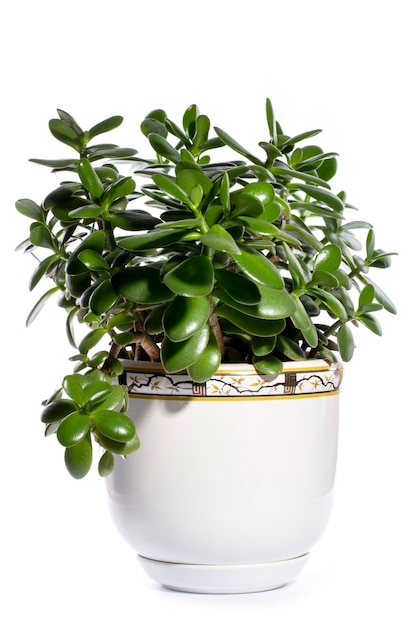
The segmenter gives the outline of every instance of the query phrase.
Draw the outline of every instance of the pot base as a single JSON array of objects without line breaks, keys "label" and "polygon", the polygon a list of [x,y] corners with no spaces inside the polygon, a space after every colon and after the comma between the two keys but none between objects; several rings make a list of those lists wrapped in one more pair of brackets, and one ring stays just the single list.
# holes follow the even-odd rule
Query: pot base
[{"label": "pot base", "polygon": [[141,564],[148,576],[165,587],[173,590],[193,593],[216,594],[228,594],[249,593],[267,591],[281,587],[297,578],[308,558],[309,554],[305,554],[299,557],[287,560],[259,564],[237,565],[197,565],[166,562],[149,559],[138,555]]}]

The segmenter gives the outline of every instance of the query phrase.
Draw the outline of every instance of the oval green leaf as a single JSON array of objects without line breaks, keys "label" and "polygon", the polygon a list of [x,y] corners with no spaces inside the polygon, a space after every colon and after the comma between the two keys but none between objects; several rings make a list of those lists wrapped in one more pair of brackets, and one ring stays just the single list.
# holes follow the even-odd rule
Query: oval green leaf
[{"label": "oval green leaf", "polygon": [[341,263],[342,259],[342,254],[340,248],[335,244],[330,243],[322,248],[320,252],[316,255],[315,264],[315,270],[330,273],[334,273],[339,267]]},{"label": "oval green leaf", "polygon": [[99,284],[92,294],[89,303],[90,310],[94,313],[98,315],[110,310],[112,306],[116,303],[119,297],[117,293],[114,290],[110,279],[108,279]]},{"label": "oval green leaf", "polygon": [[231,253],[232,258],[236,264],[243,273],[256,282],[268,287],[279,290],[284,288],[284,281],[277,267],[266,257],[260,252],[245,244],[239,244],[240,254]]},{"label": "oval green leaf", "polygon": [[88,159],[84,157],[80,159],[78,167],[78,174],[82,183],[92,196],[99,198],[101,197],[104,191],[103,183]]},{"label": "oval green leaf", "polygon": [[108,450],[106,450],[99,460],[98,469],[99,474],[101,477],[105,477],[109,476],[112,472],[114,468],[115,462],[113,453]]},{"label": "oval green leaf", "polygon": [[207,323],[203,328],[188,339],[182,342],[173,342],[167,337],[164,338],[161,347],[161,361],[164,368],[168,373],[173,373],[185,370],[191,366],[203,353],[208,343],[210,335],[209,327]]},{"label": "oval green leaf", "polygon": [[169,339],[174,342],[180,342],[186,340],[200,330],[206,323],[208,319],[210,311],[210,305],[209,298],[205,296],[190,297],[176,296],[173,301],[169,304],[163,315],[162,322],[164,330]]},{"label": "oval green leaf", "polygon": [[85,437],[89,430],[90,424],[89,418],[85,413],[79,412],[74,412],[65,418],[58,427],[57,434],[57,438],[60,444],[66,447],[70,447],[76,445]]},{"label": "oval green leaf", "polygon": [[122,270],[113,277],[112,282],[115,292],[128,300],[139,304],[150,305],[158,304],[173,299],[175,294],[161,281],[160,273],[159,269],[147,266],[141,267],[133,267]]},{"label": "oval green leaf", "polygon": [[281,360],[277,357],[273,355],[269,355],[265,356],[254,356],[253,360],[253,364],[258,373],[265,375],[272,376],[277,376],[281,372],[283,368],[283,364]]},{"label": "oval green leaf", "polygon": [[252,350],[254,354],[258,357],[262,357],[268,355],[274,350],[276,342],[277,336],[273,336],[271,337],[253,337],[251,343]]},{"label": "oval green leaf", "polygon": [[258,303],[251,305],[243,304],[235,300],[221,287],[216,287],[214,294],[219,299],[225,304],[247,315],[267,320],[272,320],[283,319],[292,315],[296,309],[292,296],[285,289],[272,289],[259,285],[259,290],[261,298]]},{"label": "oval green leaf", "polygon": [[65,453],[65,463],[68,471],[74,479],[80,479],[86,476],[90,469],[92,464],[92,446],[90,433],[88,433],[81,441],[72,447],[66,448]]},{"label": "oval green leaf", "polygon": [[215,224],[210,227],[208,231],[201,236],[201,240],[203,244],[218,251],[236,254],[240,254],[240,250],[231,234],[219,224]]},{"label": "oval green leaf", "polygon": [[220,317],[228,320],[244,333],[260,337],[268,337],[279,334],[285,327],[285,320],[281,319],[277,320],[266,320],[247,315],[238,310],[223,304],[216,308],[216,314]]},{"label": "oval green leaf", "polygon": [[228,295],[234,300],[243,304],[250,305],[258,304],[261,300],[261,294],[258,285],[244,275],[244,274],[224,269],[217,269],[215,272],[215,277],[217,281]]},{"label": "oval green leaf", "polygon": [[113,410],[101,409],[91,414],[96,428],[101,434],[110,439],[117,442],[126,443],[133,439],[136,433],[136,429],[132,420],[126,415]]},{"label": "oval green leaf", "polygon": [[350,361],[353,355],[355,346],[354,341],[353,334],[348,324],[344,323],[340,327],[337,334],[337,342],[340,355],[344,362]]},{"label": "oval green leaf", "polygon": [[71,400],[67,399],[62,399],[51,402],[46,406],[41,415],[41,421],[44,423],[52,423],[60,421],[66,417],[73,412],[78,410],[78,405]]},{"label": "oval green leaf", "polygon": [[202,354],[199,357],[193,364],[188,367],[188,373],[194,382],[201,383],[205,382],[211,378],[215,374],[219,367],[221,362],[221,352],[218,344],[212,332],[211,331],[208,343]]},{"label": "oval green leaf", "polygon": [[214,270],[210,259],[205,256],[193,256],[188,258],[172,269],[164,275],[163,281],[171,291],[179,295],[186,296],[204,296],[210,294],[214,285]]}]

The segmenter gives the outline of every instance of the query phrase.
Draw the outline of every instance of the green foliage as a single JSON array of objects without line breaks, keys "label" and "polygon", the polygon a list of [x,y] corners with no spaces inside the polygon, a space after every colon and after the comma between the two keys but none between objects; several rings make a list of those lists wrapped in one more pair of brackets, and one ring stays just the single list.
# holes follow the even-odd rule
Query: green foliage
[{"label": "green foliage", "polygon": [[[316,130],[286,135],[276,120],[270,99],[266,103],[266,139],[259,141],[260,154],[255,154],[217,126],[192,103],[177,124],[161,108],[147,114],[140,127],[149,144],[151,156],[139,157],[134,149],[95,141],[96,136],[115,130],[122,122],[121,116],[113,116],[85,130],[63,109],[49,124],[50,132],[72,155],[63,159],[31,159],[63,176],[59,185],[40,203],[25,198],[16,201],[16,210],[30,221],[28,236],[18,249],[32,253],[37,263],[29,284],[32,291],[47,281],[49,285],[38,298],[26,321],[30,324],[53,295],[58,295],[58,305],[67,314],[66,333],[76,352],[72,359],[74,372],[65,377],[58,392],[47,401],[41,417],[48,435],[54,434],[65,449],[65,463],[72,476],[82,478],[91,468],[94,441],[103,449],[97,468],[103,477],[113,471],[114,455],[127,455],[138,449],[139,442],[133,422],[126,414],[128,401],[126,389],[112,380],[123,372],[122,359],[160,360],[168,373],[186,370],[194,381],[201,383],[209,379],[229,356],[252,364],[261,375],[277,375],[286,361],[316,358],[351,360],[354,352],[354,327],[360,324],[379,336],[382,328],[375,314],[382,309],[395,314],[395,305],[370,276],[375,270],[389,268],[393,253],[378,248],[371,223],[350,218],[351,208],[343,191],[333,192],[330,183],[337,170],[337,155],[309,142],[322,131]],[[86,329],[81,339],[76,339],[75,323]]]}]

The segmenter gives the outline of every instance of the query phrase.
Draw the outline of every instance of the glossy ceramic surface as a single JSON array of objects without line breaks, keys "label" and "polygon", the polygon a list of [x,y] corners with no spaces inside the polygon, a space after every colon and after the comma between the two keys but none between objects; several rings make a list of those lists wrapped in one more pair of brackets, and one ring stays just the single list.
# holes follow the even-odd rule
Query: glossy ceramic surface
[{"label": "glossy ceramic surface", "polygon": [[[283,585],[297,575],[307,555],[324,530],[331,511],[337,452],[338,422],[338,390],[341,377],[341,367],[330,368],[323,360],[286,364],[286,371],[275,379],[262,379],[248,366],[237,367],[234,372],[219,372],[203,391],[192,394],[193,382],[170,376],[162,381],[162,372],[127,370],[125,380],[131,392],[130,416],[135,420],[142,447],[131,456],[117,461],[115,471],[107,480],[110,510],[118,531],[142,559],[146,571],[163,585],[184,590],[223,593],[267,589]],[[254,582],[250,583],[251,572],[257,572]],[[190,588],[189,580],[195,580],[195,588]],[[214,584],[216,570],[219,582]]]}]

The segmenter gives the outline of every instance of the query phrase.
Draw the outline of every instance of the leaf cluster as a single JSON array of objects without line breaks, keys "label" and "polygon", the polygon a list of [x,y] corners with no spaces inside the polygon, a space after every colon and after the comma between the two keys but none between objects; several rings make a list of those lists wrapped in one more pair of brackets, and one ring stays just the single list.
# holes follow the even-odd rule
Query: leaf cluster
[{"label": "leaf cluster", "polygon": [[[390,267],[392,253],[376,247],[373,225],[350,217],[355,208],[347,202],[345,193],[332,191],[330,183],[337,170],[337,153],[324,151],[312,141],[319,129],[288,136],[276,120],[271,102],[266,100],[266,139],[258,143],[259,154],[253,154],[191,105],[177,125],[161,108],[150,112],[140,125],[151,149],[151,157],[141,158],[135,150],[108,143],[90,143],[99,135],[116,129],[123,119],[115,115],[84,132],[72,116],[60,109],[48,127],[55,138],[77,152],[74,158],[32,160],[65,176],[40,204],[30,199],[17,200],[16,209],[30,219],[29,237],[18,247],[33,254],[37,263],[29,285],[31,290],[46,279],[51,285],[37,301],[27,319],[30,324],[51,296],[58,293],[58,306],[66,310],[68,339],[74,348],[75,373],[65,378],[61,390],[67,397],[48,402],[42,418],[66,448],[66,465],[73,476],[83,476],[89,468],[92,435],[106,451],[100,465],[101,474],[109,470],[113,453],[126,454],[138,445],[134,428],[124,412],[127,405],[109,381],[122,372],[121,358],[160,361],[167,372],[187,371],[195,382],[204,382],[214,374],[221,362],[251,362],[261,375],[278,375],[285,361],[315,358],[351,360],[354,350],[353,328],[360,323],[379,336],[381,328],[375,313],[382,309],[395,314],[395,305],[370,276],[371,270]],[[81,340],[76,340],[75,323],[87,329]]]}]

